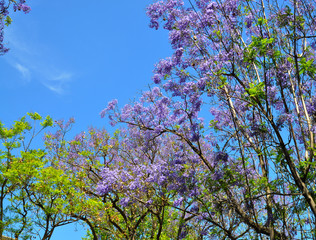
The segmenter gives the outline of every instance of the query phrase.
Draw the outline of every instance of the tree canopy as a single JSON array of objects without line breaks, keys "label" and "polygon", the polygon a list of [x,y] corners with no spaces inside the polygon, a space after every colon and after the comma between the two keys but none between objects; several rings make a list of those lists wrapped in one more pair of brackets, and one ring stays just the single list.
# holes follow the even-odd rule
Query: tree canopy
[{"label": "tree canopy", "polygon": [[[22,130],[2,130],[0,137],[4,140],[3,163],[10,164],[2,170],[10,172],[6,181],[13,204],[11,208],[18,214],[22,215],[26,205],[47,222],[43,239],[49,239],[55,226],[77,221],[85,223],[90,229],[86,239],[213,239],[316,239],[315,138],[316,127],[315,62],[316,2],[307,0],[278,1],[225,0],[221,1],[199,0],[161,0],[149,5],[146,12],[150,18],[150,27],[157,29],[161,27],[168,31],[173,53],[156,64],[153,77],[154,86],[143,92],[139,98],[120,108],[117,100],[111,101],[101,113],[101,117],[108,117],[112,126],[118,127],[113,135],[104,130],[92,128],[68,141],[66,135],[74,122],[56,121],[56,132],[46,134],[43,150],[23,150],[19,156],[13,157],[8,146],[19,147],[14,141],[8,145],[6,139],[21,135]],[[23,118],[18,125],[30,130]],[[47,127],[52,123],[48,117],[41,126]],[[29,116],[35,120],[41,120],[34,113]],[[35,170],[23,170],[31,165]],[[23,163],[14,165],[14,160]]]},{"label": "tree canopy", "polygon": [[[266,237],[273,239],[315,239],[315,216],[316,212],[314,175],[315,171],[315,64],[315,3],[311,1],[170,1],[158,1],[148,7],[147,13],[151,19],[150,26],[157,29],[161,26],[169,32],[169,38],[174,51],[173,55],[159,62],[154,71],[153,81],[159,85],[143,95],[140,100],[119,110],[115,106],[116,102],[111,102],[103,114],[108,113],[113,124],[124,123],[135,131],[140,131],[148,144],[157,141],[157,136],[174,136],[176,141],[185,145],[201,165],[193,175],[195,177],[194,192],[176,190],[173,206],[181,200],[183,205],[180,209],[189,216],[184,222],[181,232],[189,234],[195,218],[201,218],[199,223],[206,226],[201,233],[217,238],[240,239],[258,239]],[[199,208],[194,214],[186,211],[192,200]],[[182,157],[179,163],[173,165],[186,169],[187,157]],[[168,180],[170,172],[159,171]],[[186,175],[183,169],[177,176]],[[192,172],[195,167],[188,167]],[[177,185],[183,186],[180,180]]]}]

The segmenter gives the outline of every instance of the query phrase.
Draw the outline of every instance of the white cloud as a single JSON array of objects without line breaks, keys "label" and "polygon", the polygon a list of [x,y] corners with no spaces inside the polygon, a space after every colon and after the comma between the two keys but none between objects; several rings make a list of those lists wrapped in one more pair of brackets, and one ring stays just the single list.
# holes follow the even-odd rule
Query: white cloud
[{"label": "white cloud", "polygon": [[63,94],[64,92],[64,91],[63,87],[59,85],[54,85],[56,86],[44,83],[44,87],[45,86],[52,91],[58,94]]},{"label": "white cloud", "polygon": [[63,72],[51,76],[41,83],[45,86],[52,91],[59,94],[63,94],[64,92],[64,90],[68,82],[72,80],[73,74],[68,72]]},{"label": "white cloud", "polygon": [[15,63],[14,66],[22,75],[23,78],[29,81],[31,77],[31,75],[30,70],[26,67],[18,63]]},{"label": "white cloud", "polygon": [[21,74],[23,79],[29,80],[27,81],[34,80],[38,81],[50,90],[54,92],[59,94],[63,94],[67,86],[71,81],[73,77],[73,73],[64,69],[58,61],[58,57],[54,52],[50,50],[49,46],[46,46],[40,43],[34,43],[34,41],[28,41],[28,39],[23,39],[18,30],[11,29],[6,36],[7,40],[9,40],[9,44],[11,48],[11,50],[5,57],[10,65],[14,67]]},{"label": "white cloud", "polygon": [[73,75],[73,74],[66,72],[64,72],[58,75],[53,77],[52,80],[55,81],[67,81],[71,79]]}]

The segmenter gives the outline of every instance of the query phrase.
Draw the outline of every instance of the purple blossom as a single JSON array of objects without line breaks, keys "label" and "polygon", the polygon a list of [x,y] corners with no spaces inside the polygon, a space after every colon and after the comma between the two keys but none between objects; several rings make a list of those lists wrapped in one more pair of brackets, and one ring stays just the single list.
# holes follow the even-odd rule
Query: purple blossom
[{"label": "purple blossom", "polygon": [[186,47],[190,45],[192,41],[191,37],[192,33],[191,30],[185,29],[187,30],[182,30],[182,31],[174,29],[169,34],[169,38],[171,42],[173,48],[175,49],[182,48]]},{"label": "purple blossom", "polygon": [[[168,12],[169,11],[174,12],[174,10],[175,8],[180,6],[183,5],[183,1],[179,0],[168,0],[166,3],[163,1],[156,2],[147,7],[147,14],[150,18],[150,25],[148,25],[152,28],[154,28],[157,30],[159,27],[159,19],[164,16],[164,14]],[[165,24],[167,25],[170,20],[169,18],[169,21]],[[166,29],[170,29],[168,28],[166,27]]]},{"label": "purple blossom", "polygon": [[159,23],[158,21],[159,19],[163,14],[166,9],[162,1],[151,4],[148,8],[147,6],[147,15],[151,18],[150,25],[151,28],[155,28],[157,30],[159,27]]},{"label": "purple blossom", "polygon": [[153,78],[152,76],[152,80],[153,80],[155,84],[157,84],[161,83],[162,75],[160,74],[154,74]]},{"label": "purple blossom", "polygon": [[179,236],[179,239],[183,239],[187,236],[188,232],[185,230],[181,232]]},{"label": "purple blossom", "polygon": [[145,205],[147,207],[148,207],[153,204],[153,200],[151,199],[147,201]]},{"label": "purple blossom", "polygon": [[204,229],[200,231],[199,234],[203,236],[206,236],[208,233],[208,231]]},{"label": "purple blossom", "polygon": [[[1,0],[0,3],[0,55],[2,55],[8,52],[10,50],[4,45],[3,40],[4,42],[4,30],[6,18],[9,14],[9,12],[11,1],[5,2],[7,1]],[[17,0],[17,1],[13,3],[13,7],[14,11],[19,10],[21,10],[25,12],[26,13],[28,13],[31,9],[30,7],[26,5],[24,0]]]},{"label": "purple blossom", "polygon": [[152,89],[152,93],[154,98],[162,96],[162,95],[161,91],[159,87],[155,87]]},{"label": "purple blossom", "polygon": [[31,10],[31,8],[25,4],[23,3],[19,3],[18,5],[14,5],[14,11],[20,10],[18,11],[22,10],[25,14],[30,12]]},{"label": "purple blossom", "polygon": [[251,15],[247,15],[245,18],[245,20],[247,28],[250,28],[252,24],[252,23],[254,20],[253,16]]},{"label": "purple blossom", "polygon": [[176,208],[177,207],[180,206],[183,202],[184,198],[183,197],[179,197],[181,198],[176,199],[173,204]]},{"label": "purple blossom", "polygon": [[123,207],[127,207],[130,203],[130,198],[128,197],[124,197],[126,198],[122,198],[120,201],[120,203]]},{"label": "purple blossom", "polygon": [[[113,156],[113,164],[102,172],[98,191],[105,195],[120,190],[121,201],[122,206],[129,206],[129,199],[141,199],[140,203],[147,207],[156,203],[156,198],[167,197],[172,192],[170,200],[180,213],[180,206],[195,212],[206,211],[196,219],[205,221],[205,229],[218,229],[209,222],[216,222],[220,211],[225,219],[231,208],[227,201],[232,197],[251,216],[251,209],[258,213],[258,222],[277,221],[276,230],[281,233],[282,220],[269,216],[261,207],[266,205],[265,190],[256,186],[263,171],[259,158],[261,152],[269,163],[266,167],[277,174],[268,176],[273,185],[277,177],[287,175],[281,182],[289,182],[295,187],[292,174],[288,174],[288,163],[281,164],[276,161],[276,150],[283,151],[280,147],[280,139],[285,143],[295,168],[303,155],[309,138],[307,123],[302,102],[304,100],[308,112],[312,117],[316,110],[314,95],[316,87],[313,72],[301,74],[303,78],[297,79],[298,72],[293,61],[291,42],[283,36],[292,32],[293,16],[291,8],[279,14],[278,10],[271,9],[267,12],[267,22],[258,23],[258,16],[262,15],[261,9],[248,9],[248,2],[237,0],[224,0],[220,4],[207,0],[194,1],[192,6],[184,7],[180,1],[165,0],[153,3],[147,10],[151,20],[151,27],[158,28],[161,23],[168,32],[173,54],[155,65],[153,81],[162,86],[143,93],[140,100],[124,107],[121,112],[114,107],[108,107],[112,112],[111,121],[119,122],[126,131],[117,139],[118,150]],[[316,26],[311,20],[304,22],[304,34],[298,24],[296,30],[298,35],[312,36],[314,32],[312,25]],[[227,228],[241,230],[239,214],[233,211],[231,222],[227,220]],[[312,48],[306,48],[301,54],[306,61],[314,59]],[[271,32],[267,29],[273,29],[274,43],[260,49]],[[253,89],[251,97],[246,89],[260,82],[264,83],[262,90]],[[288,192],[289,186],[279,186],[274,191]],[[254,201],[249,201],[247,187],[252,191]],[[305,17],[304,12],[298,3],[298,13]],[[252,230],[250,226],[244,237],[249,238]],[[181,238],[187,234],[187,228],[183,226]],[[304,49],[301,44],[302,40],[297,40],[298,49]],[[294,130],[292,135],[286,132],[291,126]],[[294,206],[289,200],[288,212]],[[188,221],[190,227],[195,223],[193,219]],[[297,198],[300,204],[305,202],[303,198]],[[210,128],[203,126],[210,120]],[[241,156],[245,160],[246,168],[241,160]],[[273,212],[278,211],[273,203]],[[273,201],[278,203],[279,199],[274,197]],[[286,200],[292,197],[282,196]],[[192,201],[198,201],[190,207]],[[313,122],[312,131],[316,129]],[[281,23],[286,27],[278,27]],[[293,94],[297,96],[295,103]]]},{"label": "purple blossom", "polygon": [[199,211],[199,207],[197,205],[193,205],[190,209],[190,212],[197,213]]},{"label": "purple blossom", "polygon": [[213,176],[213,180],[217,181],[223,178],[223,174],[220,172],[215,172]]},{"label": "purple blossom", "polygon": [[174,65],[179,65],[181,62],[181,58],[184,52],[184,49],[182,48],[177,48],[175,52],[172,59]]},{"label": "purple blossom", "polygon": [[206,87],[206,83],[205,79],[200,79],[197,84],[198,88],[200,91],[204,91],[205,87]]},{"label": "purple blossom", "polygon": [[114,110],[118,102],[118,101],[117,99],[113,99],[113,100],[109,102],[107,107],[103,110],[102,110],[100,114],[102,118],[104,118],[107,112],[111,110]]},{"label": "purple blossom", "polygon": [[162,76],[169,75],[171,74],[171,71],[174,65],[173,64],[171,59],[169,57],[168,59],[164,59],[160,60],[161,61],[157,64],[155,69],[156,73]]}]

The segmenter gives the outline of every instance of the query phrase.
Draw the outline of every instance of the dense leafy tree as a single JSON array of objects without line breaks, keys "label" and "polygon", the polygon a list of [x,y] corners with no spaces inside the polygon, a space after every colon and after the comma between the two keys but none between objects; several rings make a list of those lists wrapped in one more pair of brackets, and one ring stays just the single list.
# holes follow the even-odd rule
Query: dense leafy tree
[{"label": "dense leafy tree", "polygon": [[[112,124],[125,123],[145,139],[144,143],[150,144],[160,138],[174,137],[177,144],[185,144],[184,148],[189,148],[174,166],[180,165],[194,170],[194,163],[185,160],[191,156],[202,166],[191,176],[191,181],[195,181],[194,192],[175,189],[177,195],[168,202],[188,215],[187,205],[193,200],[196,207],[194,215],[184,223],[184,229],[177,238],[195,239],[189,232],[195,225],[200,227],[200,239],[204,236],[220,239],[263,239],[267,237],[274,239],[315,239],[316,210],[315,199],[315,114],[316,110],[315,87],[315,2],[302,0],[286,1],[261,1],[231,0],[217,1],[201,0],[197,1],[163,0],[150,5],[147,12],[151,19],[151,27],[158,29],[161,23],[169,33],[170,42],[174,51],[172,56],[162,60],[156,65],[153,80],[158,86],[143,94],[139,101],[127,105],[121,110],[116,109],[117,101],[112,101],[101,115],[108,114]],[[152,180],[159,171],[160,178],[171,180],[182,186],[189,186],[188,182],[183,182],[181,171],[163,171],[165,162],[172,162],[172,158],[163,158],[163,162],[157,162],[157,170],[153,172],[148,171],[148,178],[156,184],[156,189],[163,187],[166,181]],[[111,187],[107,167],[98,188],[100,193],[107,194],[118,190]],[[146,180],[135,189],[146,194]],[[119,177],[119,183],[124,184],[123,175],[119,172],[114,175]],[[142,148],[147,146],[135,144],[135,148]],[[125,167],[129,175],[134,171]],[[133,195],[131,199],[137,200],[137,196]]]},{"label": "dense leafy tree", "polygon": [[[79,220],[66,211],[70,206],[70,199],[75,202],[80,196],[76,190],[73,176],[56,167],[58,163],[54,162],[49,156],[47,150],[43,148],[44,144],[36,144],[41,145],[42,149],[32,149],[32,142],[39,141],[34,138],[39,135],[45,128],[53,126],[53,120],[49,117],[43,119],[38,113],[29,113],[30,120],[29,122],[25,116],[8,128],[7,128],[0,122],[0,139],[2,143],[0,150],[1,165],[0,194],[0,236],[10,236],[19,239],[30,239],[30,237],[38,237],[39,239],[46,240],[50,239],[55,229],[60,226],[79,221]],[[39,130],[36,123],[41,121]]]},{"label": "dense leafy tree", "polygon": [[[0,151],[1,167],[0,169],[1,173],[0,186],[1,184],[0,197],[0,236],[2,236],[4,232],[9,235],[14,234],[16,237],[23,236],[24,232],[26,235],[32,230],[30,219],[30,206],[26,201],[23,187],[19,179],[21,173],[24,175],[30,175],[30,168],[26,169],[32,163],[40,161],[45,153],[41,150],[34,150],[30,148],[32,142],[37,134],[38,134],[45,128],[52,125],[52,121],[50,117],[48,117],[41,122],[41,127],[39,130],[35,130],[35,123],[32,129],[32,123],[26,120],[26,117],[22,117],[19,121],[16,121],[11,127],[7,128],[0,122],[0,135],[1,145]],[[28,113],[34,123],[41,120],[41,116],[36,113]]]}]

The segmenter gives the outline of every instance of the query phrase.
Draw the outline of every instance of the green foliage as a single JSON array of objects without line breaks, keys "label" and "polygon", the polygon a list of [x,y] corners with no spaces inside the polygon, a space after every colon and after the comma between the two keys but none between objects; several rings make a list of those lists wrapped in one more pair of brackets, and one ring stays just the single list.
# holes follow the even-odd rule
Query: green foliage
[{"label": "green foliage", "polygon": [[29,115],[31,119],[36,120],[40,120],[43,118],[36,112],[32,113],[27,113],[28,117]]},{"label": "green foliage", "polygon": [[47,116],[43,122],[42,121],[41,126],[45,128],[48,127],[52,127],[53,125],[53,119],[49,116]]},{"label": "green foliage", "polygon": [[303,57],[299,59],[299,64],[300,68],[299,73],[300,75],[308,71],[309,73],[314,74],[316,73],[316,68],[314,63],[314,59],[307,60],[305,59],[307,58]]},{"label": "green foliage", "polygon": [[[273,47],[272,43],[273,44],[275,40],[274,38],[268,38],[258,37],[252,36],[252,41],[249,46],[248,46],[244,52],[244,62],[253,63],[254,63],[260,67],[260,62],[255,58],[262,56],[267,56],[267,51],[272,49]],[[275,53],[275,57],[279,56],[280,54],[279,50],[278,52]],[[260,21],[260,22],[264,23],[265,22],[264,20]]]},{"label": "green foliage", "polygon": [[[4,234],[9,235],[13,234],[22,239],[26,239],[35,234],[36,227],[44,226],[41,221],[46,222],[49,213],[50,214],[49,223],[46,227],[48,231],[52,230],[53,225],[57,226],[56,221],[61,219],[64,223],[65,217],[60,215],[65,203],[65,193],[69,188],[66,176],[61,170],[52,167],[50,162],[46,159],[46,151],[42,149],[31,149],[31,144],[34,139],[42,130],[53,125],[52,119],[48,116],[41,123],[42,117],[37,113],[28,113],[29,121],[26,116],[17,121],[10,127],[6,127],[0,121],[0,138],[1,142],[0,157],[2,163],[0,166],[0,184],[1,188],[0,198],[1,202],[0,209],[5,215],[0,215],[0,235]],[[39,121],[41,128],[36,131],[35,128]],[[32,215],[32,213],[36,212],[36,215]]]},{"label": "green foliage", "polygon": [[249,106],[258,104],[257,103],[257,101],[261,101],[265,99],[266,95],[265,94],[265,84],[262,82],[257,83],[259,84],[253,83],[249,83],[249,88],[245,88],[246,93],[246,99],[252,103],[253,104],[249,104]]},{"label": "green foliage", "polygon": [[262,18],[258,18],[257,21],[256,27],[257,26],[261,26],[267,24],[268,20],[267,22],[267,19],[265,19],[261,17]]},{"label": "green foliage", "polygon": [[11,20],[10,16],[7,16],[5,20],[5,25],[8,27],[12,22],[12,18]]}]

